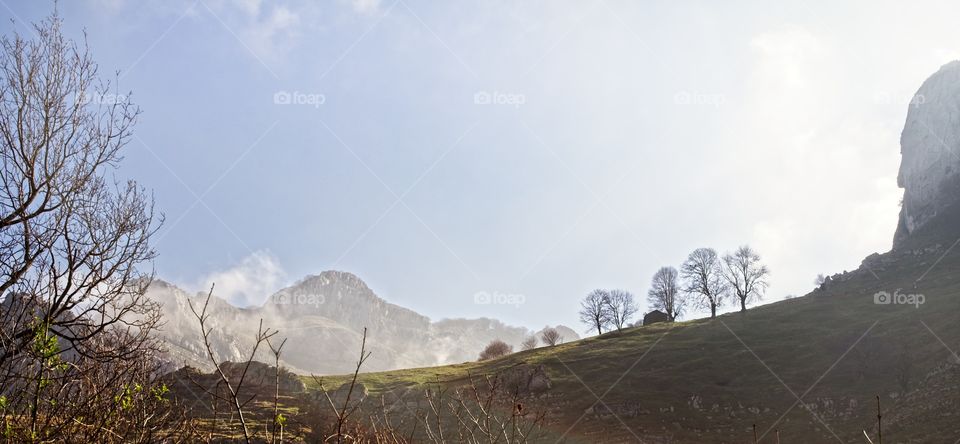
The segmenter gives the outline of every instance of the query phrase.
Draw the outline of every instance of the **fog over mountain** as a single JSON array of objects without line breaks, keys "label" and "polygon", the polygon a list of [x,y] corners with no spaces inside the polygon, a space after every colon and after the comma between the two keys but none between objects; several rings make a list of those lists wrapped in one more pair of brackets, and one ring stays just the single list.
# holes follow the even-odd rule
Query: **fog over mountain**
[{"label": "fog over mountain", "polygon": [[[287,338],[282,363],[294,371],[302,373],[332,374],[352,371],[357,359],[364,328],[368,330],[368,348],[372,354],[364,369],[370,371],[439,365],[474,360],[485,345],[494,339],[500,339],[519,349],[521,342],[533,332],[524,327],[510,326],[492,318],[432,320],[412,310],[392,304],[379,297],[358,277],[348,272],[327,271],[306,278],[271,295],[262,306],[239,308],[213,294],[209,305],[212,347],[218,361],[242,361],[247,359],[261,318],[265,328],[279,330],[278,338]],[[172,366],[188,365],[206,369],[211,368],[201,338],[199,325],[189,306],[190,301],[198,311],[203,303],[206,293],[192,294],[168,282],[156,280],[148,291],[149,296],[162,304],[165,323],[160,334],[167,344]],[[580,336],[570,328],[557,326],[565,341],[577,340]],[[258,360],[270,362],[269,350],[263,347],[258,353]]]}]

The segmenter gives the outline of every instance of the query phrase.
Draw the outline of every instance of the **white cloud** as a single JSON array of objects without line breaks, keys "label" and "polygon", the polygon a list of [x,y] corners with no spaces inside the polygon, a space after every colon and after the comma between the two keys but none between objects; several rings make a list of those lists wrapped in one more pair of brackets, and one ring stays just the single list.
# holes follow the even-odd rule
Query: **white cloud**
[{"label": "white cloud", "polygon": [[276,257],[266,251],[258,251],[246,257],[236,264],[227,269],[213,272],[204,277],[199,284],[198,288],[209,288],[210,284],[215,284],[215,295],[228,301],[237,306],[243,307],[260,304],[271,294],[277,290],[285,283],[286,275]]},{"label": "white cloud", "polygon": [[249,16],[255,18],[260,15],[261,0],[234,0],[235,4]]},{"label": "white cloud", "polygon": [[380,11],[380,0],[350,0],[351,5],[354,11],[359,14],[366,15],[373,15]]},{"label": "white cloud", "polygon": [[785,93],[794,92],[809,85],[811,80],[811,74],[816,72],[816,63],[824,54],[825,50],[819,39],[805,28],[794,25],[788,25],[782,29],[758,35],[751,42],[751,46],[758,55],[758,64],[755,68],[755,74],[761,83],[758,87],[769,87],[779,93]]},{"label": "white cloud", "polygon": [[259,55],[268,55],[283,47],[288,46],[289,40],[296,33],[297,27],[300,23],[300,16],[284,6],[274,8],[267,17],[252,17],[245,27],[245,34],[253,48]]},{"label": "white cloud", "polygon": [[98,9],[108,14],[115,14],[119,12],[126,4],[125,0],[96,0],[95,3]]},{"label": "white cloud", "polygon": [[750,43],[754,59],[748,75],[744,105],[734,122],[738,134],[750,135],[730,142],[731,158],[729,167],[750,175],[760,187],[753,187],[749,182],[733,184],[741,193],[748,193],[756,204],[749,217],[754,221],[751,240],[775,271],[774,297],[789,293],[802,294],[811,289],[814,275],[856,268],[861,258],[872,252],[888,250],[897,219],[897,203],[902,192],[896,187],[895,178],[899,156],[897,129],[883,125],[886,108],[875,101],[877,86],[894,82],[858,78],[858,73],[848,71],[849,56],[835,37],[795,25],[788,25],[755,36]]}]

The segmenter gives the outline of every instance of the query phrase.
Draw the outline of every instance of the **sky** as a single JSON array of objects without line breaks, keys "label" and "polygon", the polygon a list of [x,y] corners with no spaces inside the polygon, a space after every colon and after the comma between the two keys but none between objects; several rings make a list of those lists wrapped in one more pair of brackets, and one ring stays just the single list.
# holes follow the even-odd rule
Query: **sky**
[{"label": "sky", "polygon": [[[856,269],[865,255],[890,250],[902,193],[896,183],[900,135],[908,106],[920,84],[943,64],[960,57],[957,2],[834,1],[661,1],[606,0],[443,2],[412,0],[75,0],[58,4],[68,36],[86,38],[102,75],[144,110],[116,177],[133,178],[152,192],[165,219],[155,238],[157,276],[195,292],[217,283],[218,295],[242,306],[261,303],[269,294],[308,275],[332,269],[356,273],[382,298],[436,319],[485,316],[532,328],[561,323],[578,329],[578,301],[593,288],[624,288],[636,294],[644,312],[651,275],[662,265],[679,266],[695,247],[713,247],[722,253],[749,243],[772,270],[766,303],[811,291],[816,274]],[[53,2],[0,0],[3,34],[31,34],[29,24],[51,14]]]}]

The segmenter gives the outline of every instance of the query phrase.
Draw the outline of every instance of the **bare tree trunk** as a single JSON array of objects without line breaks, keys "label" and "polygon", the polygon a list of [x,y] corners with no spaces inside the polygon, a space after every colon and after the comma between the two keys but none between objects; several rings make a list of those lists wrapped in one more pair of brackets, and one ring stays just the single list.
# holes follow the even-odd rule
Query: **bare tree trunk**
[{"label": "bare tree trunk", "polygon": [[283,443],[282,430],[283,422],[281,419],[279,412],[279,397],[280,375],[280,366],[279,361],[283,346],[285,345],[286,339],[284,339],[275,349],[268,339],[267,343],[275,357],[275,390],[274,403],[273,424],[271,440],[271,443]]},{"label": "bare tree trunk", "polygon": [[348,419],[352,415],[358,410],[363,399],[351,407],[350,402],[358,379],[359,373],[364,363],[369,359],[371,352],[366,352],[367,328],[365,327],[363,331],[360,354],[355,370],[350,381],[348,390],[344,399],[342,407],[338,408],[323,385],[322,379],[312,375],[311,376],[318,384],[319,388],[323,393],[331,408],[336,416],[336,422],[335,433],[325,438],[325,442],[334,439],[335,443],[342,444],[347,437],[344,429],[347,425]]},{"label": "bare tree trunk", "polygon": [[251,351],[250,356],[245,363],[236,386],[232,384],[215,357],[210,340],[210,334],[212,330],[206,327],[209,316],[207,311],[214,287],[212,285],[201,311],[197,312],[193,305],[192,301],[188,301],[189,308],[198,320],[200,326],[202,338],[209,359],[213,365],[223,384],[227,389],[230,396],[229,400],[233,405],[240,422],[245,441],[249,444],[251,440],[251,436],[243,410],[243,404],[240,400],[239,394],[248,370],[256,355],[256,351],[262,343],[274,336],[277,332],[263,329],[261,320],[258,330],[255,343]]},{"label": "bare tree trunk", "polygon": [[29,27],[28,37],[11,31],[0,38],[0,299],[0,391],[4,396],[3,437],[12,442],[171,442],[188,430],[164,395],[167,390],[159,376],[159,345],[154,334],[160,320],[159,305],[144,294],[153,278],[148,268],[155,254],[149,243],[163,217],[154,218],[152,198],[140,185],[115,176],[140,110],[100,76],[85,41],[73,42],[62,33],[63,21],[54,8],[53,14]]}]

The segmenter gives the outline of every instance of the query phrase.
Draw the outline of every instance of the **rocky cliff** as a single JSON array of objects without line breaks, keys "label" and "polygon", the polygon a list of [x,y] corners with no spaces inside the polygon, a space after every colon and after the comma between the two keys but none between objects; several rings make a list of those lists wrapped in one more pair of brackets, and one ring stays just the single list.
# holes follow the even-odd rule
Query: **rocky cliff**
[{"label": "rocky cliff", "polygon": [[[493,339],[501,339],[518,349],[521,342],[533,332],[525,328],[509,326],[493,319],[448,319],[435,322],[417,312],[387,302],[379,297],[356,275],[338,271],[329,271],[304,279],[270,296],[262,307],[238,308],[213,295],[209,308],[213,342],[212,347],[217,360],[241,362],[248,358],[261,318],[264,326],[279,331],[277,338],[287,338],[281,361],[285,366],[298,373],[334,374],[352,371],[357,359],[364,327],[368,334],[368,349],[372,354],[364,369],[370,371],[440,365],[474,360],[485,345]],[[196,318],[188,307],[191,301],[198,311],[206,294],[191,295],[171,284],[158,280],[149,287],[148,296],[161,303],[165,323],[160,332],[173,365],[188,365],[204,369],[210,368]],[[579,338],[571,329],[560,326],[567,342]],[[261,361],[273,362],[265,346],[256,358]]]},{"label": "rocky cliff", "polygon": [[901,138],[902,162],[898,177],[898,185],[905,190],[898,228],[894,240],[894,249],[898,248],[909,235],[928,223],[946,208],[960,200],[960,61],[954,61],[944,66],[924,82],[911,103]]}]

